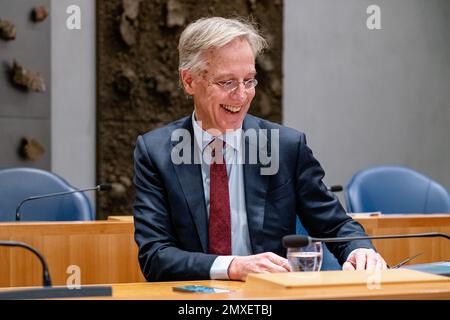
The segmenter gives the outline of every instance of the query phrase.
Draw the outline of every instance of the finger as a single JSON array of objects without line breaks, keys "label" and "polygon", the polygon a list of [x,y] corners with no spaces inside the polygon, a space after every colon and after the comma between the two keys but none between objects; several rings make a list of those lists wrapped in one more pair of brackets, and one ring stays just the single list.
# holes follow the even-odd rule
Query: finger
[{"label": "finger", "polygon": [[386,263],[379,253],[375,253],[376,255],[376,259],[377,261],[375,269],[378,270],[382,270],[387,269],[387,265]]},{"label": "finger", "polygon": [[290,272],[290,268],[288,269],[285,268],[277,265],[274,265],[275,267],[274,266],[270,272],[284,273],[289,272]]},{"label": "finger", "polygon": [[288,272],[293,272],[293,270],[290,264],[288,264],[288,268],[289,268]]},{"label": "finger", "polygon": [[354,266],[353,265],[350,261],[347,261],[343,264],[342,269],[343,270],[345,271],[346,269],[347,271],[351,270],[355,270]]},{"label": "finger", "polygon": [[273,262],[269,260],[266,266],[266,270],[268,270],[270,272],[289,272],[290,270],[290,268],[288,269]]},{"label": "finger", "polygon": [[375,252],[368,252],[366,256],[366,270],[371,271],[372,271],[376,269],[381,269],[381,264]]},{"label": "finger", "polygon": [[287,272],[290,271],[280,266],[271,260],[277,260],[276,255],[272,253],[262,253],[264,254],[259,254],[254,256],[253,262],[249,266],[249,273],[266,273],[283,272]]},{"label": "finger", "polygon": [[282,267],[272,263],[270,262],[266,262],[268,263],[261,264],[260,263],[258,267],[253,268],[248,272],[251,273],[272,273],[289,272],[284,268]]},{"label": "finger", "polygon": [[291,271],[290,264],[289,266],[288,260],[275,254],[270,254],[266,257],[273,263],[283,268],[287,271]]},{"label": "finger", "polygon": [[364,270],[366,266],[366,252],[364,251],[357,251],[355,254],[356,266],[356,270]]},{"label": "finger", "polygon": [[279,265],[287,271],[290,272],[291,270],[291,268],[289,264],[287,259],[284,259],[280,260],[278,265]]},{"label": "finger", "polygon": [[378,259],[377,258],[377,263],[375,269],[375,270],[379,271],[383,270],[383,265],[382,260]]},{"label": "finger", "polygon": [[382,270],[386,270],[388,269],[386,261],[385,261],[379,253],[377,253],[378,258],[381,262],[381,266],[382,264],[381,268]]}]

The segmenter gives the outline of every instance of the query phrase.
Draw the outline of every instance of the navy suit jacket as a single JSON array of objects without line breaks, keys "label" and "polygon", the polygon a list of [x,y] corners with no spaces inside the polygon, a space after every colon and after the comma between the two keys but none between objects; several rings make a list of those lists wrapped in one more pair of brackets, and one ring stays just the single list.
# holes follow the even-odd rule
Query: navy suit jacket
[{"label": "navy suit jacket", "polygon": [[[190,143],[192,156],[194,148],[194,134],[191,117],[187,117],[138,137],[134,155],[135,159],[135,176],[136,198],[134,206],[135,239],[139,248],[139,261],[143,274],[148,281],[160,281],[209,279],[210,269],[217,255],[208,254],[208,222],[200,164],[174,164],[171,159],[171,154],[180,142],[171,140],[172,131],[185,128],[192,138]],[[335,196],[329,192],[323,183],[324,171],[308,147],[303,133],[247,114],[243,123],[244,132],[249,129],[266,129],[268,142],[260,141],[256,144],[249,139],[244,140],[249,155],[252,148],[268,148],[271,156],[271,129],[279,129],[279,171],[273,175],[261,175],[262,163],[244,164],[244,177],[246,208],[252,253],[272,252],[285,257],[287,252],[282,245],[282,236],[296,233],[296,214],[310,235],[316,237],[333,237],[365,235],[363,227],[347,215]],[[371,241],[355,241],[351,242],[328,244],[330,250],[342,264],[351,251],[359,247],[373,248]]]}]

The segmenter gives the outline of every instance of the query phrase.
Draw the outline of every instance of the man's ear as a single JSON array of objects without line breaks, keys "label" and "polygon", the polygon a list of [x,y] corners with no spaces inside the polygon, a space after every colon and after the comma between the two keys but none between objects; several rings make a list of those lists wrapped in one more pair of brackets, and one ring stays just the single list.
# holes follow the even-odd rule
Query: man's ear
[{"label": "man's ear", "polygon": [[187,94],[192,95],[194,94],[193,83],[193,78],[191,72],[188,70],[184,69],[180,71],[180,76],[182,84],[184,89]]}]

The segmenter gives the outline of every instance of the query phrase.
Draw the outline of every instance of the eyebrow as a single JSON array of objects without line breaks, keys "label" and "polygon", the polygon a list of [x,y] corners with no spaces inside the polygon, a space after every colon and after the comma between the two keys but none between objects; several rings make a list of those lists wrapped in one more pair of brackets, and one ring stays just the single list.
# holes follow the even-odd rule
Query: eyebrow
[{"label": "eyebrow", "polygon": [[[215,77],[217,78],[236,78],[234,74],[230,73],[223,73],[225,74],[220,74]],[[247,76],[254,77],[258,74],[257,73],[256,71],[251,71],[253,72],[249,72],[245,78],[249,77]]]}]

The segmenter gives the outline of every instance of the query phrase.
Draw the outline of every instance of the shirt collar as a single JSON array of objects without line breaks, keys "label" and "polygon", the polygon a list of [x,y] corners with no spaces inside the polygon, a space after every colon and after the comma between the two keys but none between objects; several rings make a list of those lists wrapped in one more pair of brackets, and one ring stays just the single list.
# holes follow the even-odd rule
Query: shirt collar
[{"label": "shirt collar", "polygon": [[[204,149],[215,137],[206,131],[205,131],[200,127],[195,118],[195,110],[192,115],[192,120],[195,138],[197,145],[203,153]],[[235,130],[231,131],[227,131],[225,135],[217,136],[221,141],[225,140],[226,144],[230,146],[234,149],[239,152],[241,148],[242,136],[242,126]]]}]

